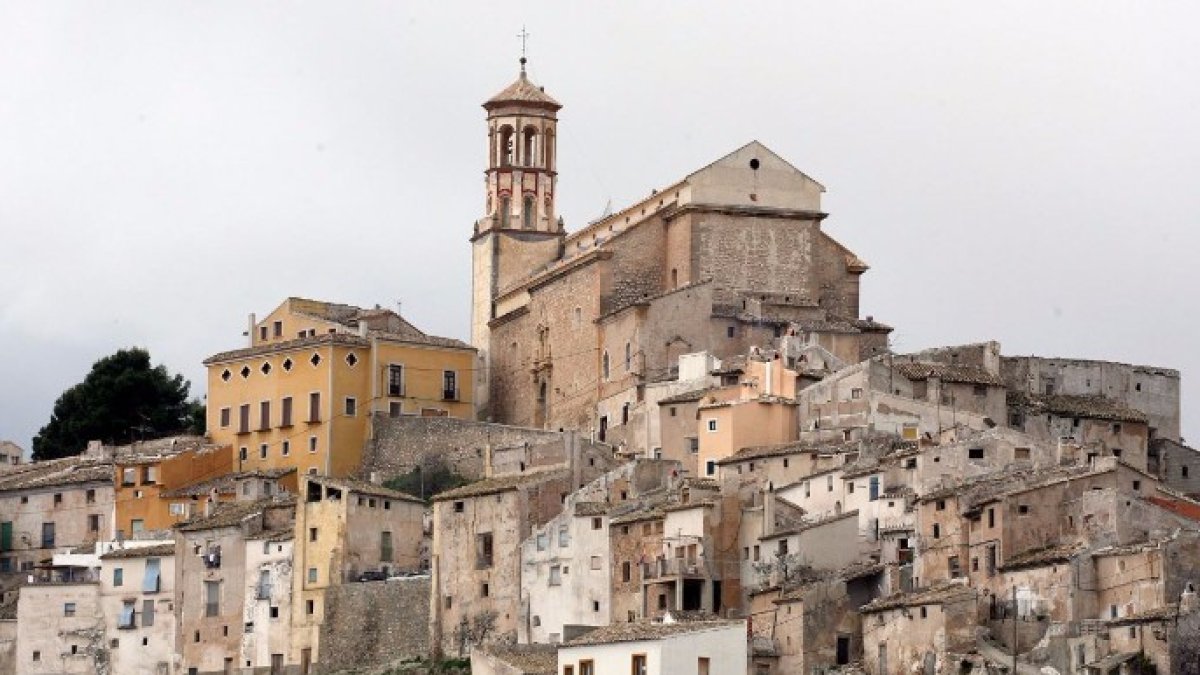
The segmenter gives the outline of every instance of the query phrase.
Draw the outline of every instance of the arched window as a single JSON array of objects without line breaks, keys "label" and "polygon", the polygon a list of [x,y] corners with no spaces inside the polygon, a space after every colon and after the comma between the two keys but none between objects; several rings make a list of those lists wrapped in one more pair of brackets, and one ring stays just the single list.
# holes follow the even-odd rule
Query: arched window
[{"label": "arched window", "polygon": [[549,170],[554,170],[554,147],[555,139],[553,130],[547,130],[544,137],[543,146],[543,157],[542,166]]},{"label": "arched window", "polygon": [[498,164],[501,166],[510,166],[513,162],[513,127],[506,125],[500,128],[500,136],[499,151],[500,155]]},{"label": "arched window", "polygon": [[523,132],[523,143],[522,152],[520,160],[523,166],[533,166],[536,164],[535,159],[535,148],[536,130],[532,127],[526,127]]},{"label": "arched window", "polygon": [[608,352],[604,351],[602,358],[602,379],[606,381],[609,379],[610,371],[610,361]]},{"label": "arched window", "polygon": [[509,227],[511,207],[511,200],[509,196],[506,195],[501,197],[500,204],[500,227],[505,228]]},{"label": "arched window", "polygon": [[534,197],[530,195],[525,195],[523,202],[523,225],[524,229],[534,229],[534,221],[536,208]]}]

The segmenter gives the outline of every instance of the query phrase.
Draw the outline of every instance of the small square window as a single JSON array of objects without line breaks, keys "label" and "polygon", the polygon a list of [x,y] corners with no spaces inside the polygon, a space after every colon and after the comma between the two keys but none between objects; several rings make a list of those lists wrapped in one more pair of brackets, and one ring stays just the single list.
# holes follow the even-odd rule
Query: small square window
[{"label": "small square window", "polygon": [[716,432],[718,429],[718,421],[715,419],[708,419],[707,422],[707,430],[710,432]]},{"label": "small square window", "polygon": [[460,513],[464,512],[464,508],[465,506],[463,501],[454,501],[453,506],[454,512]]},{"label": "small square window", "polygon": [[231,371],[229,369],[225,369],[221,374],[221,378],[224,382],[228,382],[231,379],[232,375]]},{"label": "small square window", "polygon": [[357,403],[355,397],[345,397],[345,415],[348,417],[355,417],[357,413]]}]

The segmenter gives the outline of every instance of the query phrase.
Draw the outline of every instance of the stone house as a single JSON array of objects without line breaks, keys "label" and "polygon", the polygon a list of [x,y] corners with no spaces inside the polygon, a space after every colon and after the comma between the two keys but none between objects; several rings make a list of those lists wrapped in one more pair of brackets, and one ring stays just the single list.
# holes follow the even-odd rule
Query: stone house
[{"label": "stone house", "polygon": [[13,442],[8,440],[0,440],[0,471],[4,471],[23,462],[24,451],[20,446]]},{"label": "stone house", "polygon": [[[785,585],[794,577],[809,569],[822,570],[840,569],[857,561],[863,553],[859,545],[858,512],[850,511],[841,514],[799,523],[790,527],[775,529],[762,535],[752,548],[744,547],[742,552],[743,570],[743,583],[748,586],[767,587]],[[755,549],[760,551],[759,560],[752,560]]]},{"label": "stone house", "polygon": [[746,672],[748,663],[747,626],[744,620],[725,620],[669,621],[617,623],[590,631],[561,646],[558,651],[558,675],[601,675],[607,673],[634,673],[648,675],[674,675],[678,673],[695,673],[705,675]]},{"label": "stone house", "polygon": [[957,667],[955,656],[975,651],[976,592],[964,584],[944,584],[932,588],[889,596],[874,601],[862,607],[862,647],[864,669],[870,675],[888,675],[923,670],[927,672],[944,672]]},{"label": "stone house", "polygon": [[612,560],[609,527],[609,510],[620,501],[613,498],[623,493],[626,499],[636,499],[644,493],[665,490],[678,468],[677,463],[642,459],[627,463],[595,479],[567,497],[563,510],[544,526],[536,528],[521,546],[522,619],[518,625],[518,641],[522,643],[556,643],[569,639],[584,629],[608,624],[613,616],[611,598]]},{"label": "stone house", "polygon": [[522,586],[521,545],[534,531],[544,526],[560,513],[567,497],[574,489],[569,468],[554,468],[493,477],[439,494],[434,498],[432,558],[433,591],[430,601],[431,638],[434,651],[465,655],[474,645],[497,641],[515,641],[522,614]]},{"label": "stone house", "polygon": [[1095,395],[1087,396],[1060,394],[1033,394],[1016,391],[1008,394],[1008,424],[1039,440],[1053,442],[1066,439],[1072,444],[1080,446],[1087,457],[1119,457],[1122,461],[1143,471],[1149,470],[1149,443],[1151,438],[1146,416],[1143,412],[1127,407],[1116,401]]},{"label": "stone house", "polygon": [[[177,556],[175,570],[177,645],[180,668],[191,675],[228,672],[239,665],[242,654],[242,640],[246,618],[246,587],[258,579],[247,579],[247,548],[256,545],[261,550],[262,542],[249,539],[266,530],[285,530],[291,527],[295,511],[294,497],[278,497],[256,502],[234,502],[213,504],[206,513],[175,527]],[[289,659],[289,663],[299,663],[301,673],[307,673],[312,661],[310,652],[302,652],[298,659]],[[301,610],[311,615],[317,610],[309,606]]]},{"label": "stone house", "polygon": [[171,662],[176,650],[175,580],[176,546],[174,541],[150,546],[121,548],[102,554],[99,559],[99,604],[104,621],[106,645],[111,672],[135,675],[156,675],[171,671]]},{"label": "stone house", "polygon": [[811,574],[786,587],[774,587],[760,592],[751,608],[753,623],[755,675],[766,675],[807,672],[838,667],[861,661],[863,657],[861,608],[876,599],[888,595],[886,577],[882,565],[868,563],[846,565],[835,572]]},{"label": "stone house", "polygon": [[245,553],[244,628],[241,635],[240,660],[239,667],[255,668],[257,672],[284,673],[298,670],[296,661],[287,667],[288,657],[292,652],[292,629],[294,616],[299,606],[294,593],[295,558],[294,531],[290,528],[265,530],[247,537]]},{"label": "stone house", "polygon": [[1151,464],[1151,472],[1156,474],[1164,485],[1193,499],[1200,499],[1200,451],[1184,444],[1163,438],[1153,439],[1150,446]]},{"label": "stone house", "polygon": [[642,567],[643,616],[658,620],[669,611],[698,611],[713,615],[724,615],[740,606],[741,596],[738,535],[741,512],[739,500],[735,497],[717,496],[706,500],[692,493],[687,500],[662,506],[663,524],[660,550],[654,558],[645,562]]},{"label": "stone house", "polygon": [[0,577],[22,571],[29,571],[38,563],[49,562],[55,552],[63,552],[84,544],[112,538],[114,504],[113,463],[94,456],[81,456],[20,465],[0,475]]},{"label": "stone house", "polygon": [[718,475],[723,482],[733,481],[739,488],[760,489],[764,486],[785,486],[794,484],[814,474],[844,465],[849,452],[857,452],[858,442],[850,444],[817,443],[805,441],[795,441],[787,443],[744,447],[728,457],[717,461]]},{"label": "stone house", "polygon": [[1005,412],[1003,383],[999,376],[981,367],[913,361],[913,357],[893,356],[889,354],[874,357],[847,367],[803,389],[798,395],[801,440],[824,441],[846,441],[874,433],[894,434],[912,442],[922,438],[939,438],[944,430],[962,428],[984,431],[1001,423]]},{"label": "stone house", "polygon": [[295,508],[293,548],[291,650],[287,663],[303,663],[306,657],[313,663],[321,662],[320,636],[329,590],[343,584],[358,581],[365,573],[381,577],[420,570],[424,530],[423,521],[425,506],[418,498],[371,483],[354,479],[312,475],[303,475]]},{"label": "stone house", "polygon": [[1176,370],[1154,366],[1137,365],[1106,361],[1025,356],[1007,356],[1000,359],[1000,373],[1010,391],[1041,395],[1065,395],[1091,399],[1104,398],[1120,407],[1140,411],[1153,437],[1180,441],[1180,373]]},{"label": "stone house", "polygon": [[[653,374],[646,376],[643,388],[643,406],[634,405],[633,412],[644,418],[644,430],[631,425],[626,438],[627,446],[631,451],[644,453],[646,457],[655,457],[683,462],[694,456],[689,438],[695,438],[695,425],[684,424],[695,419],[695,410],[687,411],[688,404],[698,400],[690,397],[719,384],[719,380],[710,373],[720,366],[720,361],[706,352],[679,355],[676,367],[670,368],[665,375]],[[684,466],[689,475],[696,475],[694,466]],[[607,409],[606,402],[601,400],[600,406]],[[668,406],[665,416],[662,411],[664,405]],[[670,409],[671,405],[677,408],[673,413]]]},{"label": "stone house", "polygon": [[16,612],[16,638],[13,659],[16,675],[75,673],[83,674],[112,673],[108,661],[108,644],[100,592],[99,573],[96,569],[84,566],[46,564],[38,568],[21,587]]},{"label": "stone house", "polygon": [[178,523],[200,515],[209,502],[218,503],[233,501],[257,501],[287,494],[297,494],[297,471],[293,468],[283,467],[279,468],[227,473],[177,488],[161,490],[157,497],[162,503],[160,508],[168,513],[173,522]]}]

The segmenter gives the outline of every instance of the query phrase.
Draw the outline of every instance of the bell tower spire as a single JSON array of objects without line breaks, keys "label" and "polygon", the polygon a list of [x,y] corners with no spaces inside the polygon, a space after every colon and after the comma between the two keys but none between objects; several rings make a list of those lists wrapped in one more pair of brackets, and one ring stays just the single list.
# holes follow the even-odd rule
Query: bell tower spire
[{"label": "bell tower spire", "polygon": [[489,143],[486,182],[485,216],[477,223],[476,232],[513,229],[547,233],[558,233],[557,215],[555,211],[557,115],[561,105],[527,77],[524,43],[529,34],[522,30],[521,36],[523,45],[518,79],[483,104],[487,117]]},{"label": "bell tower spire", "polygon": [[533,271],[559,258],[565,233],[556,209],[557,157],[557,112],[563,107],[541,87],[530,81],[527,71],[526,45],[529,34],[523,27],[518,36],[522,43],[519,74],[515,81],[484,103],[488,137],[483,216],[475,222],[472,239],[472,343],[479,351],[481,363],[477,370],[482,380],[476,390],[482,416],[487,418],[490,396],[487,387],[491,358],[491,321],[497,318],[498,292],[524,280]]}]

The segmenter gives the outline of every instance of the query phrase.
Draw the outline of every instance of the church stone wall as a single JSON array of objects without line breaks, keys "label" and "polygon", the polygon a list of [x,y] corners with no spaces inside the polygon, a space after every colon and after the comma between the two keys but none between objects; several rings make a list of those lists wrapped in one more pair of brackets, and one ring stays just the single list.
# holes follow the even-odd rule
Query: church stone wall
[{"label": "church stone wall", "polygon": [[817,228],[814,222],[747,216],[735,216],[717,213],[705,213],[696,219],[694,244],[697,248],[701,277],[713,279],[717,304],[735,304],[738,289],[761,289],[776,292],[789,292],[816,299],[818,290],[813,282],[816,263],[813,242]]},{"label": "church stone wall", "polygon": [[[547,428],[589,429],[593,424],[593,406],[596,399],[600,358],[596,321],[600,313],[600,298],[608,279],[607,261],[599,260],[562,276],[532,292],[527,314],[498,323],[493,329],[492,388],[493,413],[496,419],[520,426],[540,426],[538,391],[540,377],[548,383],[544,421]],[[538,336],[538,327],[548,328],[544,348]]]},{"label": "church stone wall", "polygon": [[619,309],[633,303],[659,294],[663,289],[663,277],[665,234],[661,217],[655,216],[636,226],[617,235],[604,246],[614,254],[611,261],[612,283],[610,292],[601,298],[601,312],[606,313]]}]

